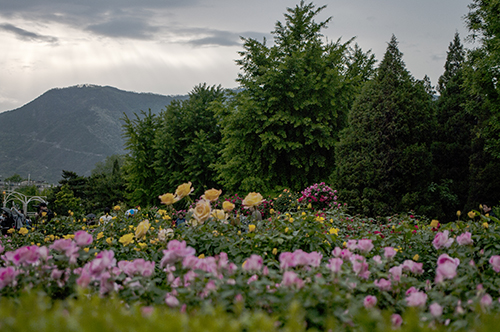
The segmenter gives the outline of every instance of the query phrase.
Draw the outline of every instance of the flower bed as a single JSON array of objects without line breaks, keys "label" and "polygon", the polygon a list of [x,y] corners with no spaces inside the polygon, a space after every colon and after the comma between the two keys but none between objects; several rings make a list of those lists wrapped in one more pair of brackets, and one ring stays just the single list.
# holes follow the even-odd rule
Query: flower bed
[{"label": "flower bed", "polygon": [[2,238],[0,250],[3,254],[0,270],[0,294],[4,297],[17,297],[29,290],[41,290],[54,299],[64,299],[86,295],[116,296],[128,303],[143,306],[161,305],[183,312],[197,312],[208,303],[228,313],[240,312],[245,308],[252,311],[263,310],[284,324],[289,314],[290,303],[298,302],[304,310],[304,319],[308,327],[325,328],[331,319],[346,327],[357,324],[361,313],[376,315],[389,311],[393,326],[399,326],[409,311],[415,312],[421,324],[465,329],[479,315],[490,312],[497,313],[500,308],[498,297],[500,286],[500,253],[498,220],[475,212],[467,220],[443,225],[410,215],[395,216],[378,220],[349,216],[339,205],[327,210],[318,211],[299,204],[295,212],[275,213],[264,219],[256,208],[261,197],[255,194],[243,201],[252,214],[242,217],[222,209],[224,215],[207,213],[218,199],[206,200],[208,205],[187,212],[185,223],[177,224],[166,210],[156,209],[142,210],[128,217],[120,209],[106,226],[87,226],[85,221],[72,217],[56,219],[33,230],[22,229]]}]

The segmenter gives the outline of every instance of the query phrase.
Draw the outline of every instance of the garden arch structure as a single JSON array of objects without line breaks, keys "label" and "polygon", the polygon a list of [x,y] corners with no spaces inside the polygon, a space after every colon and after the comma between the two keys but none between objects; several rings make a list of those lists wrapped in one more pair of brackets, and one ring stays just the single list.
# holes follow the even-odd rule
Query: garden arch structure
[{"label": "garden arch structure", "polygon": [[28,204],[32,201],[42,202],[47,203],[46,198],[46,196],[28,196],[13,190],[6,190],[4,191],[3,192],[3,207],[7,208],[7,203],[16,200],[21,201],[23,205],[23,213],[26,217],[27,215],[27,210]]}]

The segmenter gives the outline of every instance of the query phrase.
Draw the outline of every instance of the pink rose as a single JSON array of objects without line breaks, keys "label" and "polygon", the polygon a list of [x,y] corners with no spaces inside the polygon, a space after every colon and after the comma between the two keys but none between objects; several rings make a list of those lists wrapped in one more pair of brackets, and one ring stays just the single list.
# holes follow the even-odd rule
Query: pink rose
[{"label": "pink rose", "polygon": [[443,308],[437,303],[435,302],[429,306],[429,309],[432,316],[437,318],[441,316],[443,312]]},{"label": "pink rose", "polygon": [[458,244],[461,245],[469,245],[473,243],[473,241],[471,238],[471,234],[470,232],[466,232],[460,235],[456,238]]},{"label": "pink rose", "polygon": [[415,291],[417,292],[412,292],[406,299],[407,305],[413,307],[421,307],[425,305],[427,298],[427,294],[423,293],[425,292]]},{"label": "pink rose", "polygon": [[376,305],[377,301],[377,298],[375,296],[369,295],[365,297],[363,303],[364,307],[368,309],[371,308],[372,308]]},{"label": "pink rose", "polygon": [[433,246],[438,250],[444,248],[449,248],[454,241],[454,239],[452,238],[448,238],[449,233],[448,229],[443,232],[438,232],[435,237],[433,241]]},{"label": "pink rose", "polygon": [[490,257],[489,262],[492,266],[492,267],[495,272],[500,272],[500,257],[499,255],[495,255]]}]

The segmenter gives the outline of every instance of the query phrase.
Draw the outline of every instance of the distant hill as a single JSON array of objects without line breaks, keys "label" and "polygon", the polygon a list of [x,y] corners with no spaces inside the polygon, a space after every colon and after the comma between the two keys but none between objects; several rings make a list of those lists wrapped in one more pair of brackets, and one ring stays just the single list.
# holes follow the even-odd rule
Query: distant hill
[{"label": "distant hill", "polygon": [[45,180],[51,183],[57,183],[60,179],[62,170],[70,170],[88,177],[96,162],[104,160],[106,156],[124,153],[124,141],[122,137],[123,113],[132,118],[142,110],[157,113],[164,109],[173,99],[186,99],[188,95],[182,96],[166,96],[157,94],[128,92],[111,87],[84,84],[65,88],[56,88],[46,92],[31,102],[15,110],[0,113],[0,177],[5,178],[17,173],[26,179],[29,173],[32,180]]}]

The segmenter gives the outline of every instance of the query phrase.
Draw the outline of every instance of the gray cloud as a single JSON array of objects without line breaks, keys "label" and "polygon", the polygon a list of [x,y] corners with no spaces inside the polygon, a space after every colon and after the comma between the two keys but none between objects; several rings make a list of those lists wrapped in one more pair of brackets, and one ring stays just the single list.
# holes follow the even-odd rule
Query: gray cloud
[{"label": "gray cloud", "polygon": [[121,18],[115,19],[105,22],[87,26],[86,30],[96,34],[103,35],[109,37],[127,38],[136,39],[152,39],[154,35],[160,28],[147,24],[144,20],[131,17],[123,17]]},{"label": "gray cloud", "polygon": [[22,40],[29,41],[44,42],[53,43],[57,43],[58,39],[55,37],[42,35],[22,29],[15,26],[11,24],[0,24],[0,30],[1,30],[13,33],[17,38]]}]

